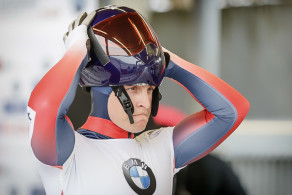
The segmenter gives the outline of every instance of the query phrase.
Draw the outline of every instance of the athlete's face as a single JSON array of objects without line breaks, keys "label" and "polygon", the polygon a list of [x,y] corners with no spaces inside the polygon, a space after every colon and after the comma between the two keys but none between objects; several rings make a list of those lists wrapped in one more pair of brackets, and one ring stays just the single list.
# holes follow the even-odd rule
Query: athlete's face
[{"label": "athlete's face", "polygon": [[134,124],[130,124],[129,118],[118,99],[112,91],[111,95],[109,96],[108,105],[108,111],[110,119],[118,126],[123,129],[130,132],[135,133],[142,132],[145,128],[149,119],[149,117],[151,113],[152,95],[153,91],[155,88],[155,86],[129,86],[125,85],[124,87],[126,90],[133,104],[134,108],[133,118],[134,120]]}]

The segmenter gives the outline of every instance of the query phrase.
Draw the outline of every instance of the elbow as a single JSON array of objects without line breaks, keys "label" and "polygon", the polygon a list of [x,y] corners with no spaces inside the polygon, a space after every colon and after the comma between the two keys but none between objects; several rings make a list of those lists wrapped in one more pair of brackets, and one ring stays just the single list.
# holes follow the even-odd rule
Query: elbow
[{"label": "elbow", "polygon": [[249,111],[250,107],[250,104],[248,100],[244,98],[241,102],[237,108],[238,116],[238,118],[242,121],[246,116]]},{"label": "elbow", "polygon": [[56,107],[57,103],[55,99],[50,98],[40,95],[38,96],[32,96],[29,101],[28,106],[34,110],[36,112],[40,114],[40,112],[47,112],[51,110]]},{"label": "elbow", "polygon": [[225,104],[225,106],[223,110],[220,115],[220,118],[225,120],[226,122],[235,123],[242,122],[243,120],[246,116],[250,108],[250,104],[249,102],[244,96],[240,95],[241,96],[237,96],[237,98],[232,99],[228,101],[230,103]]},{"label": "elbow", "polygon": [[237,121],[238,117],[238,113],[236,109],[234,108],[228,108],[224,114],[218,115],[217,114],[217,118],[224,122],[225,124],[229,124],[232,125]]},{"label": "elbow", "polygon": [[233,125],[231,126],[236,126],[236,127],[243,121],[246,116],[248,112],[250,107],[250,103],[244,98],[239,102],[235,104],[233,104],[232,109],[228,109],[229,111],[227,115],[221,116],[221,119],[224,119],[226,123],[227,122],[231,124]]}]

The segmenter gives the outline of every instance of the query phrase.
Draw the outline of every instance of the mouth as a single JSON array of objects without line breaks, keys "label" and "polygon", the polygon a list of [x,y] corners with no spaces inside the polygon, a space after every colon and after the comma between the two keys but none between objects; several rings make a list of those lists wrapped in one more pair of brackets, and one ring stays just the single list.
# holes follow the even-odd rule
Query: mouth
[{"label": "mouth", "polygon": [[135,114],[132,116],[136,117],[135,116],[137,117],[140,116],[144,117],[143,116],[148,118],[148,115],[145,113],[141,113],[139,114]]}]

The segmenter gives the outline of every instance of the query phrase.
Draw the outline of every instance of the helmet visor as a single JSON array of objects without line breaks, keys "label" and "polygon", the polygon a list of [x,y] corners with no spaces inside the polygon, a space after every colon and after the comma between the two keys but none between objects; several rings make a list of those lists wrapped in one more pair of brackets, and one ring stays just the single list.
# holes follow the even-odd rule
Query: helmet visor
[{"label": "helmet visor", "polygon": [[158,40],[155,34],[149,24],[137,13],[124,13],[109,18],[99,23],[92,27],[93,30],[101,46],[105,52],[109,56],[126,56],[132,56],[137,54],[145,48],[148,43],[151,43],[157,46],[156,47],[160,48]]}]

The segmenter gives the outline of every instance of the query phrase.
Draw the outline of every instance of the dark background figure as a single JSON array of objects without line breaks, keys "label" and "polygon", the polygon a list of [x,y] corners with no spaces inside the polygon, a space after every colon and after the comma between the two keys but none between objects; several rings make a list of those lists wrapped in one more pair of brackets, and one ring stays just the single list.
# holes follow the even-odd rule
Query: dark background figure
[{"label": "dark background figure", "polygon": [[245,195],[246,193],[241,184],[237,176],[232,169],[230,165],[215,155],[209,154],[201,159],[189,165],[176,174],[175,179],[176,184],[174,191],[174,195]]}]

